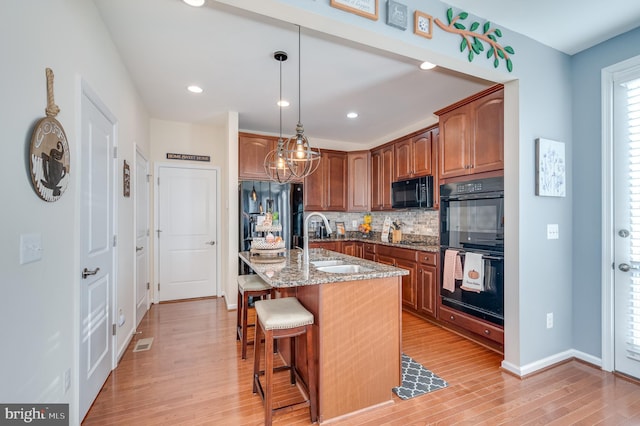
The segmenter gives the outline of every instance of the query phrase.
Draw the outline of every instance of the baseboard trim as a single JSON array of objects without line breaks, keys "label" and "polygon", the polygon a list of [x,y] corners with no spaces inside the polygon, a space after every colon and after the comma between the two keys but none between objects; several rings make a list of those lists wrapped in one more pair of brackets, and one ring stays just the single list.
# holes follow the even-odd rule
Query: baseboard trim
[{"label": "baseboard trim", "polygon": [[561,363],[569,361],[573,359],[577,359],[600,368],[603,364],[601,359],[574,349],[570,349],[522,366],[518,366],[506,361],[502,361],[501,367],[508,372],[522,378],[532,374],[537,373]]}]

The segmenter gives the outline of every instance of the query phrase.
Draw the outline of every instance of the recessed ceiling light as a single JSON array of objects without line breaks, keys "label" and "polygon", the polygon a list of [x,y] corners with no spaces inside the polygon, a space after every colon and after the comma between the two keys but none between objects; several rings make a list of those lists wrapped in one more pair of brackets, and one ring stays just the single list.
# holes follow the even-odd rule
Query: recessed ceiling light
[{"label": "recessed ceiling light", "polygon": [[434,68],[437,66],[434,64],[426,61],[420,64],[420,69],[425,70],[429,70]]},{"label": "recessed ceiling light", "polygon": [[348,118],[353,119],[357,118],[358,117],[358,113],[354,112],[349,112],[347,115]]},{"label": "recessed ceiling light", "polygon": [[199,7],[203,6],[205,2],[205,0],[183,0],[183,2],[190,6]]},{"label": "recessed ceiling light", "polygon": [[279,101],[278,100],[277,105],[280,107],[286,107],[290,106],[290,105],[289,101],[283,99]]},{"label": "recessed ceiling light", "polygon": [[200,87],[195,85],[191,85],[187,87],[187,90],[193,93],[202,93],[203,91],[204,90]]}]

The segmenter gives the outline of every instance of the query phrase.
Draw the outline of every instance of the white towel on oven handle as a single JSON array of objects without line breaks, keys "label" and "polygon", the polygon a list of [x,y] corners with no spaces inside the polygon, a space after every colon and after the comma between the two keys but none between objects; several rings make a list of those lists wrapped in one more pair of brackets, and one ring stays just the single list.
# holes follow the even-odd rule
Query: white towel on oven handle
[{"label": "white towel on oven handle", "polygon": [[465,258],[462,284],[460,288],[467,291],[480,292],[484,291],[484,260],[482,254],[466,252],[465,254]]}]

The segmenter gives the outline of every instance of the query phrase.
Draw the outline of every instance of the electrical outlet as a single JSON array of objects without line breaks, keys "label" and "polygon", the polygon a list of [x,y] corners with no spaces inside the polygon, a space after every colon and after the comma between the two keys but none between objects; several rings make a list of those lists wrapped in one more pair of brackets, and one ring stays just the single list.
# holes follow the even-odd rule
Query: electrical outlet
[{"label": "electrical outlet", "polygon": [[65,394],[70,388],[71,384],[71,371],[72,370],[68,369],[64,372],[64,377],[63,382],[64,390]]},{"label": "electrical outlet", "polygon": [[552,239],[559,239],[559,228],[558,224],[548,224],[547,227],[547,239],[551,240]]},{"label": "electrical outlet", "polygon": [[553,328],[553,313],[547,313],[546,320],[546,325],[547,329],[549,329]]},{"label": "electrical outlet", "polygon": [[352,220],[352,228],[356,229],[358,227],[358,223],[357,220]]}]

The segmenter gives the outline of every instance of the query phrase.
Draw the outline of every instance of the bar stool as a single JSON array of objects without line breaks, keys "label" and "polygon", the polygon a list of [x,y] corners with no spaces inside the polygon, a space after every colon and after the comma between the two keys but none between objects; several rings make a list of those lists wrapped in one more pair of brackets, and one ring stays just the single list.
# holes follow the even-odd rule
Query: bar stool
[{"label": "bar stool", "polygon": [[[259,393],[265,404],[265,426],[271,426],[273,414],[282,410],[288,411],[309,406],[312,424],[317,421],[316,379],[315,374],[314,351],[312,329],[315,317],[294,297],[286,297],[277,299],[261,300],[255,302],[256,317],[256,326],[254,348],[253,393]],[[279,367],[275,371],[290,370],[290,382],[293,386],[298,378],[303,386],[307,399],[302,402],[276,408],[273,408],[274,341],[283,338],[290,338],[291,358],[291,365]],[[295,337],[306,333],[306,350],[308,382],[305,386],[296,367],[295,354]],[[261,336],[264,332],[265,346],[265,366],[263,371],[259,370],[261,346]],[[264,390],[259,379],[261,375],[265,375],[265,383]]]},{"label": "bar stool", "polygon": [[241,358],[246,359],[247,344],[253,344],[252,341],[247,342],[247,331],[249,327],[254,327],[256,324],[248,324],[249,297],[261,299],[271,294],[272,288],[263,280],[257,275],[251,275],[240,275],[237,280],[238,288],[237,315],[237,340],[241,340]]}]

